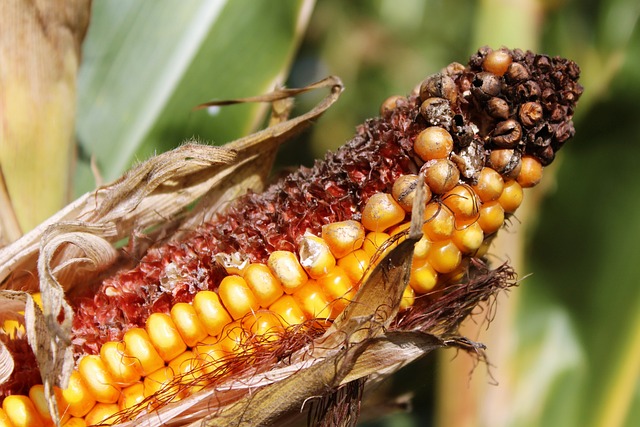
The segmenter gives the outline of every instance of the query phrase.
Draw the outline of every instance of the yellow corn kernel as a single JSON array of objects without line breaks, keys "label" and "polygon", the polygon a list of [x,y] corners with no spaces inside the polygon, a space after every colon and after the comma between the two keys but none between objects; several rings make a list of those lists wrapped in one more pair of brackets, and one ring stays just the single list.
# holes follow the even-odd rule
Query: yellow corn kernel
[{"label": "yellow corn kernel", "polygon": [[498,199],[498,201],[506,213],[511,213],[515,212],[522,202],[523,198],[523,190],[521,186],[514,180],[510,180],[505,183],[502,193]]},{"label": "yellow corn kernel", "polygon": [[165,366],[153,372],[145,377],[143,381],[144,387],[144,393],[145,397],[155,396],[159,393],[161,394],[157,397],[168,398],[175,395],[176,400],[179,400],[177,384],[170,386],[175,376],[172,368]]},{"label": "yellow corn kernel", "polygon": [[42,296],[40,292],[34,292],[36,293],[32,293],[31,296],[36,305],[42,310],[43,309]]},{"label": "yellow corn kernel", "polygon": [[202,373],[200,369],[200,364],[196,354],[192,351],[185,351],[168,363],[168,367],[172,369],[176,380],[183,384],[188,385],[196,384]]},{"label": "yellow corn kernel", "polygon": [[0,408],[0,427],[14,427],[14,425],[4,410],[5,409]]},{"label": "yellow corn kernel", "polygon": [[142,381],[140,381],[128,387],[122,389],[118,404],[120,410],[126,410],[131,408],[137,405],[145,399],[144,390],[144,385]]},{"label": "yellow corn kernel", "polygon": [[[385,244],[390,237],[389,233],[377,232],[369,232],[366,236],[363,245],[363,250],[366,251],[370,258],[374,256]],[[386,246],[385,249],[384,254],[391,249],[389,245],[388,249]]]},{"label": "yellow corn kernel", "polygon": [[410,273],[409,285],[416,293],[421,294],[427,293],[435,287],[438,281],[438,274],[426,259],[422,259],[412,263],[411,274]]},{"label": "yellow corn kernel", "polygon": [[171,309],[171,317],[182,339],[188,347],[193,347],[204,338],[208,336],[208,334],[205,328],[192,305],[187,303],[182,302],[174,305]]},{"label": "yellow corn kernel", "polygon": [[299,240],[299,253],[300,263],[310,277],[313,279],[320,277],[325,274],[336,265],[336,260],[326,242],[321,238],[308,233]]},{"label": "yellow corn kernel", "polygon": [[20,321],[13,319],[8,319],[3,322],[1,329],[10,339],[14,339],[18,335],[22,335],[26,332],[24,325]]},{"label": "yellow corn kernel", "polygon": [[348,220],[327,224],[322,226],[322,231],[321,236],[328,246],[335,257],[336,258],[341,258],[347,255],[347,254],[360,248],[364,242],[365,230],[363,226],[360,222],[352,220]]},{"label": "yellow corn kernel", "polygon": [[427,204],[424,214],[424,218],[423,233],[432,241],[436,241],[448,239],[455,229],[455,220],[451,211],[445,205],[435,202]]},{"label": "yellow corn kernel", "polygon": [[289,326],[301,324],[306,320],[304,313],[291,295],[284,295],[268,308],[282,319],[283,326]]},{"label": "yellow corn kernel", "polygon": [[449,208],[457,219],[465,219],[477,217],[478,211],[478,202],[475,193],[472,188],[466,185],[457,185],[443,196],[443,204]]},{"label": "yellow corn kernel", "polygon": [[291,294],[307,282],[308,278],[307,274],[300,264],[295,254],[288,251],[273,251],[268,258],[268,265],[272,271],[276,278],[278,278],[284,289],[284,293]]},{"label": "yellow corn kernel", "polygon": [[412,306],[415,302],[415,294],[414,289],[410,286],[406,286],[403,292],[403,294],[399,308],[401,312],[402,311],[405,310]]},{"label": "yellow corn kernel", "polygon": [[214,291],[199,291],[196,295],[193,301],[194,308],[199,318],[209,335],[214,336],[219,335],[225,325],[231,322],[232,318],[222,305],[218,296]]},{"label": "yellow corn kernel", "polygon": [[27,396],[21,395],[11,395],[4,398],[2,406],[4,411],[15,427],[42,427],[44,424],[33,403]]},{"label": "yellow corn kernel", "polygon": [[84,417],[90,410],[94,406],[96,402],[78,371],[75,370],[71,372],[68,387],[62,391],[62,396],[69,406],[68,407],[67,412],[74,417]]},{"label": "yellow corn kernel", "polygon": [[119,406],[115,403],[97,403],[92,409],[85,417],[85,421],[88,426],[97,425],[95,424],[105,425],[112,425],[116,418],[112,418],[119,410]]},{"label": "yellow corn kernel", "polygon": [[167,362],[171,360],[186,350],[186,345],[182,339],[175,325],[170,316],[164,313],[153,313],[148,318],[146,324],[146,330],[152,343],[163,360]]},{"label": "yellow corn kernel", "polygon": [[[44,386],[40,384],[31,387],[29,391],[29,397],[34,405],[35,408],[43,421],[45,426],[54,426],[54,421],[50,414],[47,400],[44,393]],[[58,413],[60,416],[60,421],[63,423],[71,417],[67,412],[68,405],[65,401],[59,388],[55,387],[54,390],[54,395],[57,403]]]},{"label": "yellow corn kernel", "polygon": [[452,237],[452,240],[462,253],[471,253],[477,250],[481,246],[484,239],[484,234],[482,229],[478,222],[474,222],[463,228],[455,230]]},{"label": "yellow corn kernel", "polygon": [[367,229],[373,231],[381,232],[393,226],[398,224],[404,220],[406,212],[394,199],[391,194],[383,193],[376,193],[369,198],[362,211],[362,224]]},{"label": "yellow corn kernel", "polygon": [[504,185],[504,181],[501,175],[493,169],[485,166],[480,172],[477,183],[472,187],[482,202],[496,201],[502,192]]},{"label": "yellow corn kernel", "polygon": [[[250,316],[246,316],[243,320],[243,327],[246,331],[250,331],[253,337],[260,337],[260,341],[273,341],[277,339],[284,330],[282,323],[281,318],[273,312],[269,310],[259,310]],[[304,289],[308,284],[303,287]]]},{"label": "yellow corn kernel", "polygon": [[521,169],[517,177],[517,182],[524,188],[529,188],[534,186],[538,184],[541,180],[543,171],[543,167],[539,160],[534,157],[530,155],[522,156],[521,163]]},{"label": "yellow corn kernel", "polygon": [[462,254],[456,245],[451,241],[444,241],[434,242],[431,248],[427,259],[435,271],[442,273],[449,273],[456,269],[460,263],[462,258]]},{"label": "yellow corn kernel", "polygon": [[267,308],[279,298],[281,297],[284,292],[280,282],[272,273],[267,265],[259,263],[252,263],[247,268],[244,273],[243,277],[258,301],[261,307]]},{"label": "yellow corn kernel", "polygon": [[120,388],[115,383],[113,378],[99,355],[87,355],[82,358],[78,364],[78,371],[82,377],[89,391],[98,402],[107,403],[113,403],[117,402],[120,392]]},{"label": "yellow corn kernel", "polygon": [[355,296],[355,289],[353,283],[344,269],[339,266],[336,266],[326,275],[317,281],[331,302],[332,306],[338,313],[344,310],[348,304]]},{"label": "yellow corn kernel", "polygon": [[119,385],[126,386],[140,380],[140,374],[136,368],[136,361],[130,356],[125,353],[125,342],[114,342],[110,341],[102,345],[100,351],[100,355],[104,363],[111,374],[115,382]]},{"label": "yellow corn kernel", "polygon": [[258,301],[244,279],[239,276],[226,276],[219,285],[218,294],[222,303],[233,319],[238,319],[251,312],[256,311],[259,307]]},{"label": "yellow corn kernel", "polygon": [[[88,427],[84,418],[72,417],[61,426],[64,427]],[[0,424],[1,427],[3,425],[1,424]]]},{"label": "yellow corn kernel", "polygon": [[141,328],[132,328],[124,334],[123,340],[125,343],[125,352],[135,360],[135,367],[143,377],[163,366],[164,362],[153,345],[146,331]]},{"label": "yellow corn kernel", "polygon": [[247,347],[245,344],[248,339],[250,334],[243,328],[240,320],[237,320],[226,326],[220,336],[220,346],[222,350],[228,354],[238,354],[247,351]]},{"label": "yellow corn kernel", "polygon": [[351,282],[356,283],[360,282],[370,264],[370,260],[371,256],[363,248],[350,253],[344,257],[338,260],[338,266],[344,270],[351,281]]},{"label": "yellow corn kernel", "polygon": [[311,280],[293,294],[293,296],[299,306],[309,319],[321,318],[326,319],[334,317],[330,306],[330,302],[321,288],[315,280]]},{"label": "yellow corn kernel", "polygon": [[488,235],[497,232],[504,223],[504,210],[498,201],[493,201],[482,204],[479,213],[478,223],[486,235]]},{"label": "yellow corn kernel", "polygon": [[414,144],[414,149],[417,155],[425,162],[434,159],[440,159],[447,158],[453,149],[454,142],[452,136],[445,128],[437,126],[431,126],[420,132],[415,139]]},{"label": "yellow corn kernel", "polygon": [[419,260],[426,259],[428,253],[431,246],[431,242],[426,236],[422,236],[420,240],[415,244],[414,249],[413,257],[414,261]]},{"label": "yellow corn kernel", "polygon": [[218,339],[210,336],[203,340],[203,342],[195,347],[194,352],[200,363],[201,368],[205,373],[210,374],[223,365],[225,358],[228,357],[227,353],[223,350]]}]

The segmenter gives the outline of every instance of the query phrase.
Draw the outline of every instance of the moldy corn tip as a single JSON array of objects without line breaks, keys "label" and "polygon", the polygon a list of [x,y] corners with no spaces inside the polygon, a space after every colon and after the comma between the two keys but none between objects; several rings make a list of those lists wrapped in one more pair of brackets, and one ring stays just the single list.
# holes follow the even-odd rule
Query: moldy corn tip
[{"label": "moldy corn tip", "polygon": [[[481,48],[466,66],[455,63],[423,81],[418,91],[406,97],[394,96],[383,102],[380,117],[368,120],[358,127],[354,139],[310,168],[301,167],[260,194],[249,192],[180,241],[161,244],[149,250],[134,268],[114,273],[85,294],[70,300],[75,312],[72,336],[78,367],[60,405],[72,416],[95,422],[115,415],[119,420],[135,417],[139,411],[183,398],[246,366],[280,362],[323,332],[355,296],[376,263],[407,235],[418,178],[424,177],[426,198],[422,239],[415,245],[411,274],[394,327],[443,334],[451,333],[476,304],[504,287],[514,274],[506,265],[491,271],[481,258],[491,238],[523,201],[523,188],[535,186],[560,147],[575,133],[571,119],[582,88],[577,82],[580,69],[572,61],[517,50]],[[4,384],[3,394],[23,394],[37,383],[25,379],[20,389]]]}]

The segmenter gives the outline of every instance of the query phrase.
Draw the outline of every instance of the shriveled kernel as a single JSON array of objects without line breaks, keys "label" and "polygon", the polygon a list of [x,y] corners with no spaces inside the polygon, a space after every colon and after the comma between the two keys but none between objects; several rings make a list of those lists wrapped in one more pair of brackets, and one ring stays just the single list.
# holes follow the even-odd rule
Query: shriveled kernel
[{"label": "shriveled kernel", "polygon": [[458,185],[443,196],[443,204],[449,208],[457,219],[465,219],[477,217],[478,211],[478,202],[472,189],[466,185]]},{"label": "shriveled kernel", "polygon": [[311,280],[293,294],[293,296],[299,306],[309,319],[322,318],[327,319],[335,317],[331,310],[330,301],[327,297],[322,289],[315,280]]},{"label": "shriveled kernel", "polygon": [[327,244],[336,258],[341,258],[351,252],[361,248],[364,241],[365,234],[365,230],[363,226],[360,222],[352,220],[348,220],[327,224],[322,226],[322,238]]},{"label": "shriveled kernel", "polygon": [[368,230],[380,232],[385,230],[403,221],[405,217],[405,211],[394,199],[392,195],[385,193],[377,193],[369,198],[363,209],[362,216],[362,224]]},{"label": "shriveled kernel", "polygon": [[112,425],[116,418],[111,419],[115,414],[119,412],[118,404],[114,403],[97,403],[92,409],[85,417],[85,421],[89,426],[96,425]]},{"label": "shriveled kernel", "polygon": [[117,403],[120,392],[120,387],[116,386],[112,377],[101,358],[97,355],[87,355],[82,358],[78,364],[78,371],[82,377],[89,391],[96,401],[104,403]]},{"label": "shriveled kernel", "polygon": [[75,370],[71,372],[68,387],[62,390],[62,396],[69,406],[67,410],[70,415],[74,417],[82,417],[86,415],[96,402],[83,380],[78,371]]},{"label": "shriveled kernel", "polygon": [[300,287],[305,284],[308,279],[306,272],[300,264],[295,254],[288,251],[273,251],[268,258],[268,265],[274,275],[282,284],[285,293],[290,294]]},{"label": "shriveled kernel", "polygon": [[511,213],[515,212],[522,202],[523,198],[523,191],[521,186],[514,180],[510,180],[506,182],[502,193],[498,200],[498,201],[506,213]]},{"label": "shriveled kernel", "polygon": [[261,307],[265,308],[269,306],[279,298],[284,292],[279,280],[274,276],[267,265],[259,263],[252,263],[246,269],[243,277],[258,301]]},{"label": "shriveled kernel", "polygon": [[358,283],[362,278],[370,264],[371,255],[363,249],[360,249],[353,251],[339,260],[337,265],[343,269],[347,274],[350,280],[354,283]]},{"label": "shriveled kernel", "polygon": [[[31,386],[29,393],[29,397],[40,417],[43,421],[45,426],[53,426],[54,422],[49,411],[48,400],[45,395],[44,390],[44,386],[41,384]],[[57,404],[58,412],[60,415],[62,424],[71,417],[67,412],[68,404],[65,402],[60,389],[56,387],[54,389],[54,394]]]},{"label": "shriveled kernel", "polygon": [[434,270],[440,273],[449,273],[455,270],[461,262],[462,256],[461,252],[453,242],[449,240],[434,242],[430,250],[429,256],[427,258]]},{"label": "shriveled kernel", "polygon": [[399,308],[400,311],[403,311],[409,308],[414,305],[415,301],[415,292],[411,286],[407,285],[404,290],[403,293]]},{"label": "shriveled kernel", "polygon": [[231,322],[232,318],[223,306],[217,294],[212,291],[201,291],[196,294],[192,303],[198,316],[208,333],[208,335],[215,336],[219,335],[225,325]]},{"label": "shriveled kernel", "polygon": [[443,159],[449,156],[453,149],[453,139],[450,133],[444,128],[437,126],[431,126],[419,133],[414,143],[414,149],[416,153],[422,160],[427,161],[435,159]]},{"label": "shriveled kernel", "polygon": [[425,182],[433,194],[443,194],[452,189],[458,184],[460,177],[460,173],[458,167],[451,160],[445,159],[439,159],[426,163],[423,167]]},{"label": "shriveled kernel", "polygon": [[169,315],[164,313],[153,313],[148,318],[146,324],[146,330],[152,343],[163,360],[167,362],[180,354],[186,350],[186,344],[182,339],[173,321]]},{"label": "shriveled kernel", "polygon": [[125,343],[111,341],[102,345],[100,352],[100,356],[109,371],[113,377],[114,381],[119,385],[126,386],[140,380],[140,374],[136,367],[136,361],[130,356],[125,353]]},{"label": "shriveled kernel", "polygon": [[486,202],[496,200],[502,192],[504,185],[504,181],[501,175],[491,168],[484,167],[480,172],[477,183],[472,187],[482,202]]},{"label": "shriveled kernel", "polygon": [[435,202],[427,204],[424,214],[424,218],[423,233],[432,241],[437,241],[447,239],[451,236],[455,228],[455,219],[449,208],[442,204]]},{"label": "shriveled kernel", "polygon": [[118,403],[120,410],[126,410],[131,408],[137,405],[145,399],[144,390],[144,386],[143,382],[138,382],[130,386],[122,389],[120,397]]},{"label": "shriveled kernel", "polygon": [[484,240],[484,234],[482,229],[478,222],[474,222],[463,228],[455,230],[452,237],[452,240],[462,253],[472,253],[480,248]]},{"label": "shriveled kernel", "polygon": [[504,50],[495,50],[489,53],[488,53],[483,62],[482,65],[483,70],[490,72],[498,76],[504,75],[507,70],[512,63],[512,59],[511,55],[508,51]]},{"label": "shriveled kernel", "polygon": [[259,308],[259,302],[243,278],[239,276],[226,276],[221,282],[219,286],[218,293],[221,301],[233,319],[238,319],[250,312],[255,311]]},{"label": "shriveled kernel", "polygon": [[164,362],[151,342],[149,336],[145,330],[141,328],[132,328],[124,334],[123,340],[125,343],[125,351],[135,362],[136,369],[143,376],[147,375],[164,365]]},{"label": "shriveled kernel", "polygon": [[13,426],[18,427],[39,427],[43,426],[43,421],[39,415],[32,401],[27,396],[21,395],[11,395],[5,397],[2,406],[3,409],[11,421]]},{"label": "shriveled kernel", "polygon": [[306,271],[309,276],[314,279],[320,277],[325,274],[336,265],[336,260],[327,243],[320,237],[307,233],[299,240],[299,251],[300,263]]},{"label": "shriveled kernel", "polygon": [[381,232],[369,232],[366,236],[363,245],[363,249],[369,256],[369,258],[373,257],[380,250],[384,247],[384,253],[378,255],[382,256],[390,250],[390,246],[388,247],[386,243],[391,236],[387,233]]},{"label": "shriveled kernel", "polygon": [[187,303],[182,302],[180,303],[176,303],[171,309],[171,317],[180,335],[187,346],[192,347],[194,346],[208,335],[204,325],[199,318],[193,306]]},{"label": "shriveled kernel", "polygon": [[494,233],[500,229],[504,222],[504,210],[498,201],[492,201],[483,204],[480,209],[479,214],[478,223],[486,235]]},{"label": "shriveled kernel", "polygon": [[[419,177],[414,174],[406,174],[398,178],[394,183],[392,189],[392,195],[394,198],[406,212],[411,212],[412,209]],[[431,199],[431,192],[427,185],[424,185],[425,195],[425,203]]]},{"label": "shriveled kernel", "polygon": [[418,294],[424,294],[429,292],[436,286],[438,279],[438,274],[427,260],[419,260],[412,264],[411,272],[409,282],[410,287]]},{"label": "shriveled kernel", "polygon": [[355,296],[355,291],[354,284],[345,270],[338,265],[325,276],[319,279],[318,278],[318,283],[324,291],[327,296],[332,302],[333,307],[339,312],[341,312]]},{"label": "shriveled kernel", "polygon": [[521,168],[520,172],[517,177],[517,182],[524,188],[529,188],[534,186],[538,184],[542,177],[543,167],[539,160],[532,156],[526,155],[521,158]]},{"label": "shriveled kernel", "polygon": [[291,295],[284,295],[268,308],[281,318],[284,326],[286,327],[303,323],[306,319],[306,317],[299,306]]}]

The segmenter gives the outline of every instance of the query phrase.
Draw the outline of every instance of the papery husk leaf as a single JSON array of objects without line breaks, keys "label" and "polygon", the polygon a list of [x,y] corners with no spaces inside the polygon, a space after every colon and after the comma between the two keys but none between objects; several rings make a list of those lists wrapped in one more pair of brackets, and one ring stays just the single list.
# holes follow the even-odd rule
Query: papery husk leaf
[{"label": "papery husk leaf", "polygon": [[[22,324],[24,323],[24,316],[18,313],[24,310],[26,299],[26,293],[19,291],[12,291],[2,290],[0,293],[0,324],[8,320],[15,320]],[[13,371],[15,366],[15,362],[11,354],[0,339],[0,384],[6,383]]]}]

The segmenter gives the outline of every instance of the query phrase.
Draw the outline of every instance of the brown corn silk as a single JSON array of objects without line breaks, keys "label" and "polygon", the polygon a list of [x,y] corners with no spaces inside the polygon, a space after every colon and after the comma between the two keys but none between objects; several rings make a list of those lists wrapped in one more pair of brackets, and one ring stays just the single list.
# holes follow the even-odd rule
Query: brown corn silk
[{"label": "brown corn silk", "polygon": [[[30,308],[43,336],[57,338],[53,349],[31,335],[32,347],[40,343],[40,369],[45,369],[45,383],[64,385],[70,369],[64,364],[42,367],[48,353],[66,351],[77,359],[86,354],[97,354],[106,341],[120,341],[127,330],[143,326],[151,313],[167,313],[177,302],[191,302],[198,291],[217,290],[222,279],[231,273],[221,263],[221,254],[263,264],[275,250],[297,253],[299,241],[307,232],[319,237],[323,225],[348,220],[361,221],[363,209],[375,193],[391,193],[395,180],[409,174],[423,176],[430,163],[416,154],[413,144],[424,129],[433,125],[443,128],[453,137],[453,150],[448,156],[460,173],[459,185],[475,186],[483,166],[491,166],[506,179],[517,179],[525,157],[547,166],[574,131],[571,118],[582,89],[577,82],[580,69],[571,61],[522,51],[501,49],[511,58],[502,71],[489,63],[494,51],[482,47],[465,66],[455,63],[423,81],[420,90],[382,106],[382,115],[359,126],[354,139],[310,168],[302,168],[260,192],[259,180],[250,173],[261,157],[270,158],[278,144],[329,107],[342,88],[336,79],[323,84],[333,88],[332,94],[311,112],[224,147],[208,175],[204,167],[180,176],[176,168],[158,178],[153,190],[137,183],[148,182],[153,169],[140,169],[112,186],[110,192],[93,194],[95,204],[73,212],[88,220],[113,215],[108,223],[98,222],[91,230],[74,221],[71,232],[113,243],[127,228],[116,222],[121,214],[125,224],[135,224],[135,209],[153,206],[155,196],[182,179],[198,190],[183,205],[208,192],[199,206],[180,223],[164,224],[153,236],[166,243],[157,243],[142,255],[143,240],[133,239],[128,251],[121,251],[114,267],[91,275],[91,286],[73,286],[77,278],[65,275],[64,256],[55,244],[45,262],[40,251],[40,273],[45,311],[57,315],[43,320],[36,306]],[[151,424],[181,425],[204,420],[204,425],[262,425],[275,422],[288,413],[299,411],[308,398],[319,396],[311,416],[315,425],[330,425],[338,419],[351,426],[356,422],[363,385],[385,375],[437,347],[450,345],[479,350],[477,346],[455,335],[458,325],[474,308],[514,282],[515,274],[506,264],[492,270],[483,258],[465,254],[462,270],[415,299],[409,308],[399,311],[401,297],[411,271],[413,245],[421,238],[425,195],[418,191],[412,211],[404,219],[415,224],[389,241],[390,252],[381,249],[353,301],[333,322],[311,320],[282,330],[275,339],[251,335],[242,345],[246,347],[205,376],[205,388],[175,403],[172,398],[193,384],[181,384],[144,400],[136,410],[122,412],[115,419],[131,426],[130,417],[139,416]],[[3,394],[21,394],[38,380],[35,369],[25,373],[15,368],[2,387]],[[15,357],[29,357],[25,336],[4,338],[3,343]],[[3,275],[5,289],[27,281],[10,262],[10,274]],[[258,101],[275,101],[298,92],[277,91]],[[32,262],[38,251],[33,242],[19,253]],[[85,251],[94,246],[76,236],[75,246]],[[115,262],[113,254],[93,264],[102,266]],[[431,201],[447,204],[445,195],[434,194]],[[44,236],[50,240],[57,235],[53,224]],[[199,151],[175,155],[178,163]],[[509,154],[504,162],[491,155],[497,152]],[[142,254],[133,267],[127,266],[138,252]],[[151,402],[153,413],[145,418],[144,411]],[[263,177],[270,164],[259,164]],[[65,298],[58,282],[68,290]],[[161,239],[163,231],[173,237]],[[154,224],[149,218],[142,226]],[[50,305],[49,298],[60,302]]]}]

